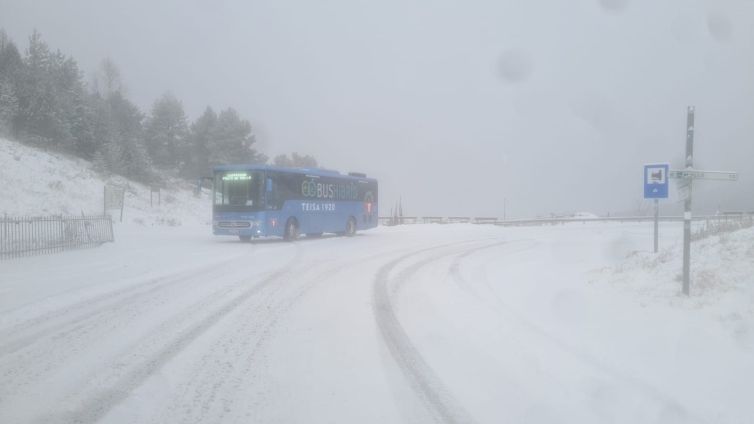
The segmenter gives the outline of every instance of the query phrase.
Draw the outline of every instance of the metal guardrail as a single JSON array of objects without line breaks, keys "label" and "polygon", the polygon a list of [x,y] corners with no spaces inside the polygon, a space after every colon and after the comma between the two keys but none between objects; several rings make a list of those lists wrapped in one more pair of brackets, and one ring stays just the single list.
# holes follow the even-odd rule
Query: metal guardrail
[{"label": "metal guardrail", "polygon": [[[492,217],[442,217],[433,216],[429,217],[407,217],[401,218],[379,217],[380,225],[393,225],[423,223],[428,224],[432,223],[437,224],[466,223],[505,226],[523,226],[554,225],[568,223],[620,222],[650,222],[654,220],[654,216],[627,216],[605,217],[572,217],[518,219],[502,220]],[[709,215],[702,215],[691,217],[695,221],[722,221],[746,219],[754,218],[754,213],[737,213],[735,214]],[[660,216],[658,221],[667,222],[683,222],[683,216]]]},{"label": "metal guardrail", "polygon": [[104,243],[114,241],[112,221],[110,216],[73,216],[69,217],[59,216],[35,217],[16,217],[2,216],[0,220],[0,259],[7,259],[40,254],[53,253],[76,248],[99,246]]}]

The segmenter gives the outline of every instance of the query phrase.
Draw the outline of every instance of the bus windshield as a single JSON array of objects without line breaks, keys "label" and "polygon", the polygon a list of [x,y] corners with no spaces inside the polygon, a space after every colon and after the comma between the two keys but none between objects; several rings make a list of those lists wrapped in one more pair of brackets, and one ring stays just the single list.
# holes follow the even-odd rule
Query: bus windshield
[{"label": "bus windshield", "polygon": [[258,171],[227,171],[215,173],[214,190],[214,206],[219,209],[238,210],[258,210],[262,208],[262,189],[263,173]]}]

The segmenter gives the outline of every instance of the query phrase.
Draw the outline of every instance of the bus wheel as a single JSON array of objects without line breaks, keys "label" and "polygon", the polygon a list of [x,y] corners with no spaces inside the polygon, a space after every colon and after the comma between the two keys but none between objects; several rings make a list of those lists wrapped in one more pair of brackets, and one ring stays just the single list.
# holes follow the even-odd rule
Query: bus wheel
[{"label": "bus wheel", "polygon": [[352,217],[347,220],[345,235],[349,237],[354,236],[356,233],[356,223],[355,219]]},{"label": "bus wheel", "polygon": [[241,242],[249,242],[251,240],[251,236],[249,235],[239,235],[239,238]]},{"label": "bus wheel", "polygon": [[284,239],[288,241],[294,241],[298,238],[299,234],[299,230],[297,222],[294,218],[289,218],[286,224],[285,230]]}]

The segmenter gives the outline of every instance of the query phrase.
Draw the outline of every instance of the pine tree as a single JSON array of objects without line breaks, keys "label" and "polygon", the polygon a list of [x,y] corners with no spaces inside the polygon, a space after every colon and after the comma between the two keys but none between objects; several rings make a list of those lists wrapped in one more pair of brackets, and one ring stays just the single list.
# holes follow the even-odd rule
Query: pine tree
[{"label": "pine tree", "polygon": [[211,166],[227,163],[263,163],[268,159],[263,155],[259,153],[252,147],[255,142],[250,123],[242,119],[234,109],[229,108],[220,112],[215,130],[210,145],[209,161]]},{"label": "pine tree", "polygon": [[71,118],[71,130],[74,142],[73,150],[75,154],[88,160],[92,160],[95,154],[102,148],[104,141],[96,136],[95,132],[96,118],[89,96],[86,93],[80,92],[74,96],[73,108]]},{"label": "pine tree", "polygon": [[25,140],[39,144],[50,145],[55,134],[54,106],[55,102],[51,79],[49,74],[50,64],[50,55],[49,48],[41,39],[41,35],[35,30],[29,40],[29,45],[24,58],[25,69],[19,84],[17,94],[19,101],[19,112],[16,123],[18,131]]},{"label": "pine tree", "polygon": [[58,143],[82,157],[90,159],[96,150],[98,141],[93,138],[91,126],[91,112],[88,108],[85,90],[82,75],[74,59],[63,56],[60,52],[56,52],[55,57],[56,66],[53,70],[56,105],[55,110],[57,115]]},{"label": "pine tree", "polygon": [[19,111],[19,101],[16,93],[19,77],[23,69],[23,61],[15,45],[1,29],[0,32],[0,135],[12,135],[15,121]]},{"label": "pine tree", "polygon": [[13,131],[13,122],[18,113],[18,99],[15,94],[15,91],[10,79],[0,76],[0,135],[10,136]]},{"label": "pine tree", "polygon": [[187,119],[181,103],[171,93],[167,93],[154,103],[151,113],[146,125],[146,141],[150,156],[156,165],[165,169],[178,170],[184,167],[188,154],[188,145],[187,140],[188,130]]},{"label": "pine tree", "polygon": [[125,88],[122,79],[120,70],[110,58],[106,58],[102,60],[97,71],[93,76],[92,81],[92,92],[100,95],[104,97],[108,97],[112,94],[117,93],[125,94]]},{"label": "pine tree", "polygon": [[[72,58],[68,58],[59,51],[51,52],[39,33],[35,30],[29,40],[29,46],[23,59],[24,66],[16,87],[16,96],[18,100],[18,111],[14,124],[15,131],[22,139],[42,145],[70,150],[89,157],[94,153],[87,148],[91,141],[87,117],[85,91],[78,65]],[[78,145],[83,139],[83,146]]]},{"label": "pine tree", "polygon": [[122,175],[135,180],[146,182],[151,182],[155,177],[150,159],[143,141],[144,133],[142,122],[144,118],[139,109],[119,92],[114,92],[105,99],[96,93],[90,95],[90,107],[93,111],[93,121],[92,130],[95,138],[99,142],[97,150],[93,156],[93,160],[97,169]]},{"label": "pine tree", "polygon": [[15,44],[7,35],[4,31],[0,29],[0,75],[8,77],[13,76],[23,65],[23,60]]},{"label": "pine tree", "polygon": [[111,94],[107,100],[109,110],[112,139],[109,149],[110,161],[115,172],[134,179],[147,182],[151,181],[154,177],[151,160],[144,142],[143,115],[136,106],[127,99],[120,92],[116,92]]},{"label": "pine tree", "polygon": [[191,125],[189,139],[189,154],[186,166],[183,171],[183,174],[188,177],[194,177],[208,175],[210,171],[210,146],[216,130],[218,121],[218,116],[211,107],[207,107],[202,115]]}]

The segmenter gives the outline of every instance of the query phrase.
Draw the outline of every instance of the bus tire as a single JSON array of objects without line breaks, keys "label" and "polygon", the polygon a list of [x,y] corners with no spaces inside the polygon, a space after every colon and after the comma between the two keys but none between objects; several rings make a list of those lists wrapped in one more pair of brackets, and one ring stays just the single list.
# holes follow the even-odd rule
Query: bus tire
[{"label": "bus tire", "polygon": [[251,236],[249,235],[239,235],[239,238],[241,242],[249,242],[251,240]]},{"label": "bus tire", "polygon": [[356,233],[356,220],[352,217],[350,217],[347,222],[346,225],[345,236],[350,237],[354,236]]},{"label": "bus tire", "polygon": [[295,218],[289,218],[286,223],[284,237],[285,240],[290,241],[295,241],[299,236],[299,229],[298,224]]}]

